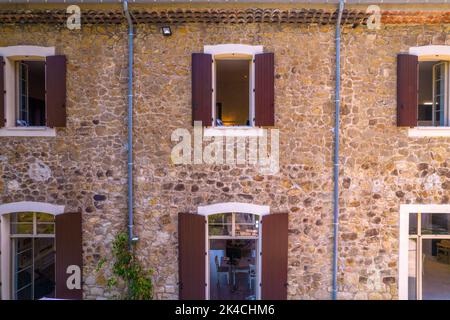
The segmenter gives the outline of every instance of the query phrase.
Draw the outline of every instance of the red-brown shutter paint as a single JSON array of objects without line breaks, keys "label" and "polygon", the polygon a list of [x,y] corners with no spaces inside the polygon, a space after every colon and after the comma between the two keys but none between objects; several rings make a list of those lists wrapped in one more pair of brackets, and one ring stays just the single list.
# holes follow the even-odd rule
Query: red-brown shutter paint
[{"label": "red-brown shutter paint", "polygon": [[205,217],[200,215],[187,213],[179,213],[178,220],[178,234],[179,256],[179,298],[182,300],[201,300],[205,299],[205,277],[206,273],[205,266],[206,253],[205,242]]},{"label": "red-brown shutter paint", "polygon": [[397,55],[397,126],[405,126],[412,127],[417,126],[418,112],[418,57],[414,55],[402,54]]},{"label": "red-brown shutter paint", "polygon": [[265,300],[283,300],[287,299],[287,283],[288,261],[288,213],[280,213],[278,214],[270,214],[263,217],[262,222],[262,247],[261,251],[262,257],[261,294],[261,298]]},{"label": "red-brown shutter paint", "polygon": [[192,55],[192,117],[193,121],[202,121],[203,126],[212,126],[212,54],[194,53]]},{"label": "red-brown shutter paint", "polygon": [[5,95],[4,76],[4,59],[1,55],[0,58],[0,127],[3,127],[5,124]]},{"label": "red-brown shutter paint", "polygon": [[55,231],[56,255],[56,298],[67,299],[82,299],[82,289],[69,289],[67,286],[67,279],[71,275],[67,273],[67,268],[72,265],[79,266],[82,275],[82,218],[81,213],[67,213],[56,216]]},{"label": "red-brown shutter paint", "polygon": [[255,126],[274,126],[274,54],[272,53],[255,54]]},{"label": "red-brown shutter paint", "polygon": [[46,103],[47,121],[46,125],[49,127],[66,127],[66,57],[62,55],[57,56],[48,56],[46,59]]}]

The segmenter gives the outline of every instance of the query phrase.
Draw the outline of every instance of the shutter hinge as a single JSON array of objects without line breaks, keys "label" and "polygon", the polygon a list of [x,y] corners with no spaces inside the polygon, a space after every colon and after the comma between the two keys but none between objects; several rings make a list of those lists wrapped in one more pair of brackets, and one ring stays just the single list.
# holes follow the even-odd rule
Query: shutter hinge
[{"label": "shutter hinge", "polygon": [[260,251],[260,256],[262,256],[262,251]]},{"label": "shutter hinge", "polygon": [[255,88],[253,88],[253,92],[255,92]]},{"label": "shutter hinge", "polygon": [[253,63],[257,62],[255,61],[257,60],[253,59]]}]

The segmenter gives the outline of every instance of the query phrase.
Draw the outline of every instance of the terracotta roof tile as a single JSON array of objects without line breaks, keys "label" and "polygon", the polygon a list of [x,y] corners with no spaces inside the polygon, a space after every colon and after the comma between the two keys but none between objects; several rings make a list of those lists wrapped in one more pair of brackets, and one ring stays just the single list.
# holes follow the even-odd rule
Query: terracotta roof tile
[{"label": "terracotta roof tile", "polygon": [[[246,9],[181,9],[159,10],[131,10],[133,18],[136,23],[162,24],[199,23],[216,23],[234,24],[257,23],[284,23],[307,24],[335,24],[337,16],[336,11],[317,9],[292,9],[288,10],[252,8]],[[53,24],[64,24],[68,16],[65,10],[0,10],[0,24],[34,24],[38,23]],[[388,24],[429,24],[450,23],[450,11],[382,11],[382,22]],[[122,12],[118,10],[88,10],[82,12],[82,23],[91,24],[119,24],[125,22]],[[365,24],[368,16],[364,11],[354,10],[343,10],[342,24],[353,25]]]}]

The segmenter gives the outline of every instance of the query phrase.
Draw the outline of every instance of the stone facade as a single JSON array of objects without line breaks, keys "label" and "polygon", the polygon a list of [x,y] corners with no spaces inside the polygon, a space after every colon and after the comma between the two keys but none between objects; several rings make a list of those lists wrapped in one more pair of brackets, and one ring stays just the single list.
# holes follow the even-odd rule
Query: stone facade
[{"label": "stone facade", "polygon": [[[134,132],[135,206],[136,234],[140,237],[136,251],[146,267],[154,269],[155,298],[160,299],[178,298],[177,217],[178,212],[196,212],[198,205],[232,201],[269,205],[272,212],[289,212],[289,246],[288,299],[326,299],[330,298],[332,249],[332,166],[334,111],[334,26],[256,23],[246,25],[204,24],[182,24],[172,26],[172,37],[163,37],[156,25],[139,24],[136,29],[135,46],[135,128]],[[409,138],[406,129],[396,127],[396,55],[412,46],[435,44],[450,44],[450,25],[382,25],[380,30],[369,30],[363,26],[342,28],[342,99],[339,264],[339,299],[398,299],[398,263],[399,205],[405,203],[448,203],[450,186],[450,138]],[[55,46],[57,54],[65,54],[68,60],[67,87],[68,128],[58,129],[56,138],[1,138],[0,171],[0,201],[4,203],[26,200],[65,204],[68,211],[81,210],[83,214],[84,294],[85,299],[107,298],[114,294],[105,285],[110,271],[95,272],[100,257],[109,255],[114,235],[126,225],[126,149],[127,40],[126,24],[83,26],[80,31],[47,25],[9,25],[0,27],[0,47],[14,45]],[[265,52],[275,52],[275,127],[280,129],[280,172],[275,175],[262,175],[251,165],[173,165],[170,160],[172,131],[178,128],[191,129],[191,52],[203,52],[203,46],[224,43],[263,45]]]}]

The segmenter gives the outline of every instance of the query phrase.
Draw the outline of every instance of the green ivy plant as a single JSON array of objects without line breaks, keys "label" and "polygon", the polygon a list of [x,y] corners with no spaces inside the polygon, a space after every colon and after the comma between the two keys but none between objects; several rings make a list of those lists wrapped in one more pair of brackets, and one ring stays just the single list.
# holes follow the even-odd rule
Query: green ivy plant
[{"label": "green ivy plant", "polygon": [[[113,277],[108,280],[108,287],[113,287],[117,285],[120,279],[127,285],[128,290],[124,297],[127,300],[151,300],[153,297],[152,270],[145,271],[140,262],[129,249],[128,244],[128,238],[127,234],[122,232],[118,234],[113,243],[113,248],[112,252],[113,256],[113,268],[112,266]],[[106,261],[106,259],[101,259],[98,265],[97,270],[101,269]]]}]

